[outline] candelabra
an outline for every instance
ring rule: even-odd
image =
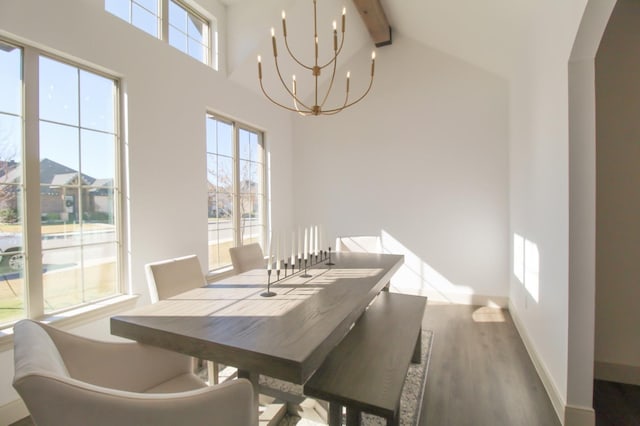
[[[274,281],[271,281],[272,275],[271,262],[270,259],[267,268],[267,288],[265,292],[261,293],[261,296],[266,297],[272,297],[278,294],[272,291],[271,290],[271,285],[288,278],[298,275],[303,278],[309,278],[313,276],[308,273],[308,268],[323,263],[326,259],[328,262],[324,264],[331,266],[336,264],[331,262],[331,249],[330,246],[328,252],[322,250],[314,254],[310,253],[306,260],[301,256],[298,257],[298,271],[294,273],[295,267],[295,263],[292,259],[291,266],[291,273],[287,272],[288,268],[288,264],[284,262],[284,274],[281,274],[279,266],[280,261],[276,261],[276,276]],[[304,267],[302,266],[304,261]]]

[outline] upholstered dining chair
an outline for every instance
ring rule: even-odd
[[[261,246],[257,242],[245,245],[231,248],[229,250],[233,268],[236,273],[241,273],[253,269],[264,268],[266,264]]]
[[[156,303],[160,300],[166,299],[192,289],[205,286],[207,283],[202,271],[197,255],[188,255],[181,257],[173,258],[146,264],[145,271],[151,302]],[[218,364],[211,361],[206,361],[209,384],[218,384],[219,372]],[[197,363],[194,359],[194,368]]]
[[[111,342],[89,339],[31,320],[22,320],[14,325],[14,362],[15,372],[13,385],[25,403],[35,424],[40,426],[111,425],[152,425],[157,426],[182,424],[195,425],[236,425],[257,426],[258,410],[251,383],[244,378],[209,387],[191,372],[190,358],[181,354],[133,342]]]

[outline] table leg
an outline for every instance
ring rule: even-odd
[[[342,411],[343,407],[339,404],[330,401],[329,406],[329,411],[328,426],[342,426]]]
[[[346,418],[346,425],[349,426],[360,426],[361,422],[361,411],[353,408],[347,407]]]

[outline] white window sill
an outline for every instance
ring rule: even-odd
[[[62,329],[75,327],[123,312],[135,308],[139,295],[121,295],[64,312],[48,315],[38,320],[48,324],[52,324]],[[13,349],[13,328],[0,330],[0,352]]]

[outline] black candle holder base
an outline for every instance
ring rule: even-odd
[[[271,291],[267,291],[260,294],[263,297],[272,297],[277,295],[277,293]]]

